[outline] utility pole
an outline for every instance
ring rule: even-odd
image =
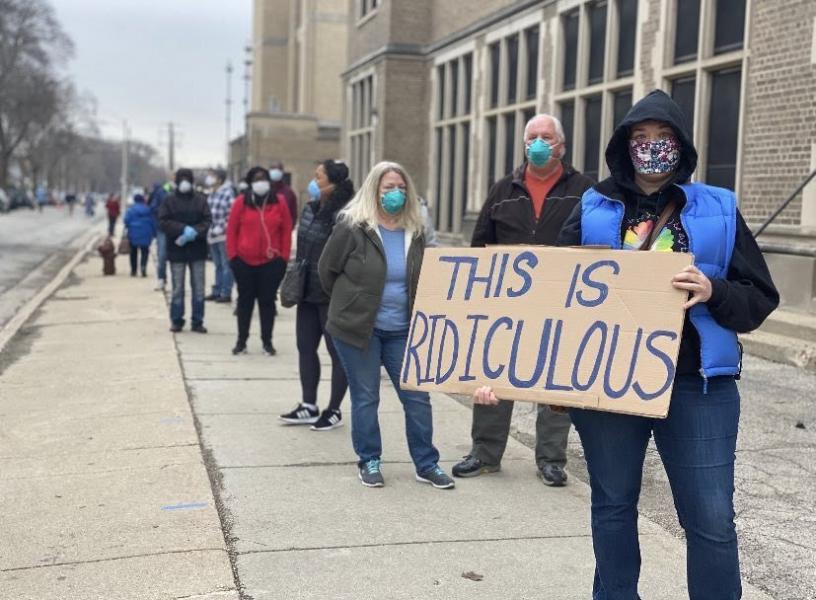
[[[230,62],[228,60],[226,67],[226,112],[225,116],[226,150],[226,160],[227,170],[229,173],[230,163],[230,147],[231,125],[231,109],[232,105],[231,88],[231,80],[233,68]]]
[[[244,79],[244,120],[245,124],[243,144],[243,170],[246,171],[249,167],[249,130],[248,126],[250,85],[251,77],[251,67],[253,63],[251,58],[252,52],[252,46],[248,44],[245,48],[246,57],[244,63],[245,68]]]
[[[169,170],[171,174],[175,173],[175,161],[174,154],[175,150],[174,127],[173,122],[168,122],[168,156]]]
[[[129,164],[129,133],[126,119],[123,122],[122,156],[121,175],[121,207],[123,211],[126,207],[129,188],[128,176]]]

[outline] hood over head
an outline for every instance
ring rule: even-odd
[[[617,184],[637,191],[634,181],[634,170],[629,151],[629,137],[632,126],[643,121],[652,120],[666,123],[673,128],[681,147],[680,159],[671,183],[686,183],[696,168],[698,157],[687,120],[679,106],[662,90],[654,90],[634,105],[616,128],[605,151],[606,161],[612,176]]]
[[[187,168],[181,168],[176,171],[175,178],[175,182],[177,187],[180,182],[184,179],[188,180],[191,184],[194,183],[194,175],[192,170]]]

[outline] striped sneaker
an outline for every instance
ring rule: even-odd
[[[286,423],[298,425],[315,423],[319,417],[319,410],[315,407],[313,408],[300,403],[294,410],[288,413],[280,415],[280,419]]]
[[[327,409],[321,413],[319,419],[309,428],[314,431],[327,431],[339,427],[343,425],[341,413],[339,410]]]

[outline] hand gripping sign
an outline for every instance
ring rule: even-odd
[[[470,394],[480,386],[491,385],[499,398],[665,418],[668,412],[684,318],[682,306],[688,295],[671,287],[672,277],[694,261],[691,254],[620,251],[593,248],[509,247],[494,246],[487,248],[434,248],[425,252],[401,375],[402,388]]]

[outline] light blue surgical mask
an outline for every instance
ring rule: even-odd
[[[283,171],[278,168],[274,168],[269,170],[270,179],[274,182],[280,182],[283,178]]]
[[[406,201],[406,194],[404,190],[398,188],[394,188],[384,193],[381,197],[381,204],[383,208],[387,213],[392,214],[398,213],[404,206]]]
[[[540,167],[548,162],[552,155],[552,147],[548,142],[540,138],[537,138],[526,145],[526,154],[529,161],[532,164],[536,167]]]
[[[307,191],[312,201],[313,200],[318,200],[321,195],[321,191],[316,179],[312,179],[307,187]]]

